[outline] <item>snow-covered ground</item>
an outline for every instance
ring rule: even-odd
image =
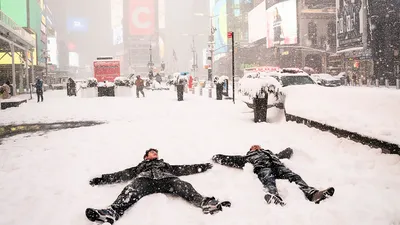
[[[1,124],[28,122],[47,122],[84,119],[107,121],[105,125],[52,132],[20,135],[4,140],[0,148],[0,225],[34,225],[53,224],[62,225],[91,224],[84,216],[85,207],[105,207],[113,201],[126,184],[91,187],[88,183],[91,178],[101,174],[121,170],[139,163],[145,150],[151,147],[160,149],[160,156],[172,164],[184,164],[209,162],[213,154],[245,154],[252,144],[258,144],[277,152],[289,146],[295,150],[293,159],[284,161],[286,165],[301,175],[309,184],[319,188],[333,186],[337,189],[334,197],[318,205],[308,202],[298,188],[284,180],[278,180],[278,188],[288,206],[282,207],[267,205],[263,199],[264,192],[260,183],[248,164],[243,171],[215,165],[213,169],[201,174],[181,178],[192,183],[201,194],[232,201],[232,207],[212,216],[203,214],[200,209],[191,206],[181,199],[159,194],[144,197],[115,224],[124,225],[157,225],[165,224],[188,225],[248,225],[271,224],[291,225],[310,224],[343,224],[400,225],[400,157],[396,155],[381,155],[380,151],[345,139],[339,139],[330,134],[293,123],[257,124],[252,122],[253,112],[240,102],[235,105],[230,101],[218,101],[185,93],[185,101],[178,102],[174,91],[146,91],[146,98],[90,98],[66,97],[65,91],[48,91],[42,104],[31,101],[16,108],[0,111]]]
[[[285,106],[288,113],[298,116],[313,120],[333,126],[362,134],[367,136],[376,138],[393,143],[400,144],[400,91],[395,89],[374,88],[366,87],[344,87],[329,88],[317,86],[313,87],[308,85],[305,89],[303,86],[293,86],[284,88],[287,95]]]

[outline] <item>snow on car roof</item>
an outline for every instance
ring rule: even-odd
[[[284,76],[310,76],[307,73],[303,72],[296,73],[280,72],[272,72],[264,74],[267,76],[272,76],[272,75],[281,77]]]

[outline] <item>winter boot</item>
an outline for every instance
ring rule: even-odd
[[[203,211],[203,213],[207,214],[210,213],[211,215],[220,211],[222,211],[222,207],[230,207],[231,205],[232,204],[228,201],[226,201],[220,202],[213,197],[205,197],[201,205],[201,207]]]
[[[99,209],[87,208],[86,211],[86,216],[90,221],[95,222],[99,222],[103,223],[108,222],[106,223],[112,224],[119,219],[119,215],[115,210],[111,208],[103,209]]]
[[[311,201],[317,204],[319,204],[321,201],[330,197],[334,195],[335,189],[332,187],[331,187],[327,189],[322,191],[317,191],[314,193],[313,194],[311,198]]]
[[[275,195],[268,193],[264,196],[264,198],[268,204],[275,203],[273,204],[284,206],[285,204],[282,199],[279,195]]]

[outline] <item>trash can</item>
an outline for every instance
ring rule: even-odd
[[[183,97],[185,86],[182,84],[177,84],[176,87],[177,91],[177,95],[178,101],[183,101]]]
[[[268,95],[266,94],[264,95],[266,96],[253,98],[254,116],[254,121],[255,123],[262,122],[267,122],[267,113],[268,99]]]
[[[216,86],[216,99],[218,100],[222,100],[222,97],[224,85],[223,83],[217,83]]]

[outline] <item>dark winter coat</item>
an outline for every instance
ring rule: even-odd
[[[36,84],[35,85],[37,93],[38,92],[42,92],[43,90],[43,82],[41,80],[37,80]]]
[[[137,166],[126,169],[125,170],[109,174],[102,174],[100,184],[108,184],[122,182],[131,180],[135,178],[146,178],[158,180],[168,178],[175,178],[179,176],[184,176],[203,172],[211,168],[209,164],[180,165],[171,165],[165,162],[161,159],[157,159],[153,160],[145,160],[138,164]]]
[[[224,155],[218,154],[213,157],[213,161],[228,166],[238,168],[243,168],[246,163],[251,163],[254,167],[254,173],[258,173],[261,169],[266,168],[270,168],[284,166],[280,159],[289,158],[293,155],[293,149],[288,148],[277,154],[274,154],[272,151],[263,149],[255,151],[250,151],[244,156],[237,155],[231,156]]]

